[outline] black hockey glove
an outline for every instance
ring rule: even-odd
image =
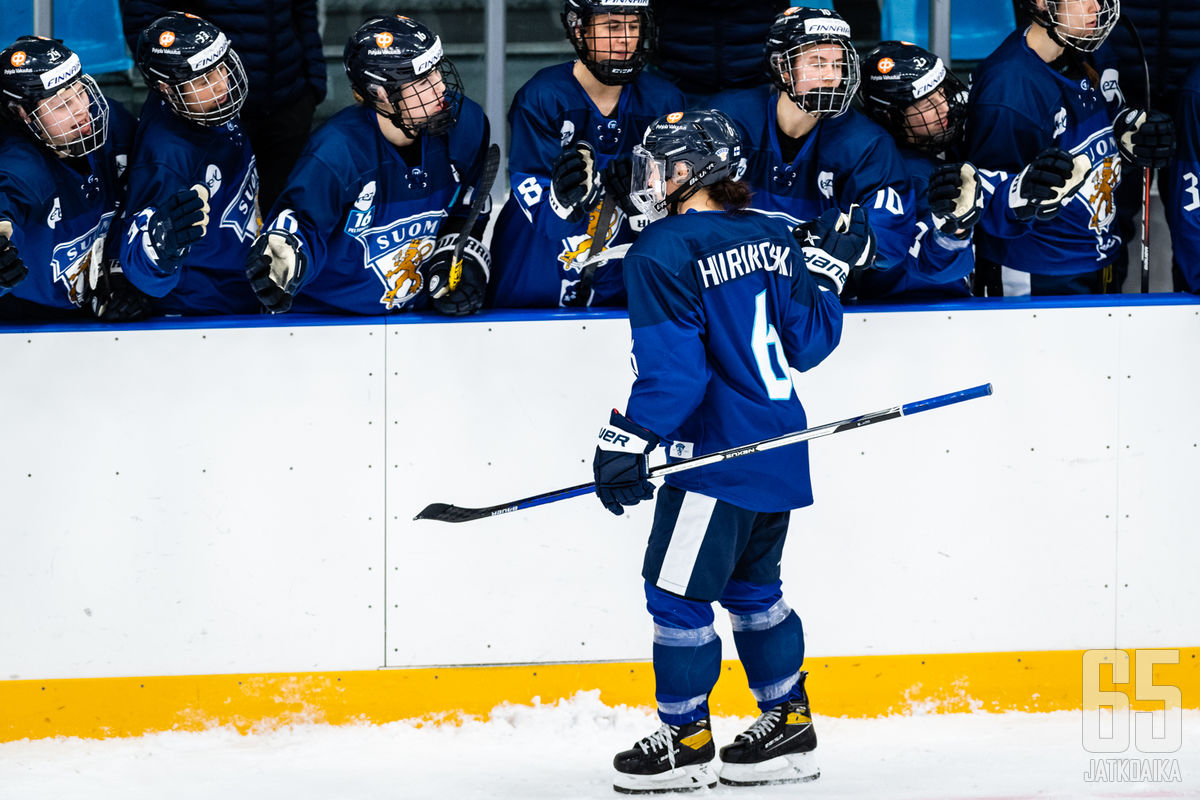
[[[138,321],[149,315],[152,309],[152,300],[129,281],[116,260],[101,260],[99,264],[93,263],[89,270],[88,283],[85,291],[84,304],[98,320],[110,322]]]
[[[597,173],[595,154],[591,146],[586,142],[581,141],[564,149],[553,165],[551,175],[550,205],[555,214],[564,220],[574,223],[579,222],[597,201],[602,186]]]
[[[7,220],[0,220],[0,289],[8,290],[14,288],[26,278],[28,271],[22,260],[16,247],[11,242],[10,238],[13,232],[13,227],[11,222]]]
[[[965,239],[970,236],[971,229],[981,218],[983,211],[982,189],[976,168],[970,163],[942,164],[931,173],[927,191],[928,201],[934,224],[942,233]]]
[[[147,232],[159,266],[165,269],[173,269],[186,254],[192,245],[204,236],[209,219],[208,192],[206,186],[196,185],[172,196],[152,214],[147,224]]]
[[[1119,114],[1113,125],[1113,132],[1122,155],[1137,166],[1161,169],[1167,166],[1174,157],[1176,146],[1176,139],[1173,122],[1166,113],[1154,110],[1127,109]]]
[[[1050,147],[1039,153],[1012,181],[1009,191],[1009,205],[1018,220],[1029,221],[1033,219],[1048,220],[1055,218],[1060,212],[1064,204],[1071,199],[1082,186],[1091,170],[1091,163],[1085,154],[1072,155],[1059,147]]]
[[[632,187],[632,161],[630,155],[623,155],[615,158],[604,168],[601,174],[601,179],[605,192],[612,195],[623,213],[630,218],[637,216],[642,212],[631,202],[630,195]]]
[[[791,232],[801,246],[805,267],[816,276],[826,279],[831,282],[836,293],[841,293],[848,275],[852,269],[868,268],[873,265],[876,251],[875,237],[868,223],[865,211],[858,204],[852,204],[848,213],[842,213],[835,209],[829,209],[818,218],[800,224]]]
[[[477,312],[482,306],[490,271],[490,253],[478,240],[467,235],[461,255],[461,262],[456,281],[453,261],[454,251],[462,234],[455,233],[441,236],[438,240],[436,248],[419,268],[422,275],[434,309],[440,313],[452,316],[463,316]]]
[[[655,487],[648,479],[649,467],[649,453],[659,444],[659,437],[629,420],[614,409],[607,425],[601,428],[593,463],[596,492],[604,506],[615,515],[623,515],[623,507],[653,498]]]
[[[298,291],[307,270],[307,253],[303,250],[301,240],[292,233],[278,229],[268,231],[257,238],[251,247],[246,266],[246,273],[255,294],[267,310],[272,313],[282,313],[290,310],[294,294]]]

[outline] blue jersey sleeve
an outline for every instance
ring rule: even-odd
[[[460,190],[447,211],[448,219],[444,227],[445,232],[457,232],[465,221],[475,197],[475,192],[483,173],[490,141],[490,124],[482,110],[476,103],[464,103],[459,121],[452,130],[449,139],[449,151],[452,162],[463,177]],[[492,205],[489,198],[481,208],[481,212],[470,232],[474,238],[481,240],[492,211]]]
[[[1179,265],[1187,290],[1193,293],[1200,293],[1200,62],[1191,71],[1180,93],[1175,120],[1177,131],[1178,150],[1176,159],[1169,169],[1169,202],[1165,203],[1172,239],[1175,262]]]
[[[291,172],[287,184],[274,205],[275,215],[266,228],[283,230],[293,233],[301,240],[301,248],[307,248],[308,266],[300,288],[311,283],[319,276],[327,259],[328,244],[327,236],[338,230],[345,211],[355,200],[356,185],[342,179],[343,171],[337,165],[328,163],[322,156],[325,152],[336,152],[336,148],[315,148],[310,144]]]
[[[509,113],[511,129],[509,161],[510,186],[513,198],[538,235],[554,241],[573,234],[579,225],[562,220],[549,206],[550,176],[552,166],[562,151],[560,132],[550,127],[559,122],[561,115],[557,109],[547,107],[549,92],[518,92]]]
[[[852,202],[864,207],[877,242],[877,262],[881,268],[903,265],[907,259],[916,224],[915,197],[909,177],[893,140],[881,131],[881,135],[872,138],[854,167],[846,171],[839,197],[839,207],[846,210]]]

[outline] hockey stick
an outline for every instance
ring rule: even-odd
[[[1149,285],[1150,211],[1149,207],[1150,197],[1151,167],[1143,167],[1143,220],[1141,258],[1141,294],[1149,293]],[[1145,112],[1150,112],[1150,91],[1151,91],[1149,70],[1141,37],[1131,19],[1123,13],[1121,19],[1131,35],[1142,63],[1144,79],[1145,105]]]
[[[579,281],[576,286],[576,293],[565,305],[569,307],[587,306],[596,269],[601,262],[599,256],[604,247],[616,203],[615,199],[611,193],[606,192],[601,203],[589,248],[584,260]]]
[[[772,449],[822,437],[992,394],[992,385],[988,383],[959,391],[861,415],[836,422],[791,433],[749,444],[683,460],[653,468],[649,472],[649,478],[656,478]],[[485,508],[465,508],[443,503],[432,503],[425,507],[413,520],[430,519],[454,523],[471,521],[521,510],[594,492],[595,483],[587,483]]]
[[[461,280],[463,267],[462,255],[468,236],[490,195],[494,181],[498,171],[500,152],[498,144],[492,143],[488,148],[482,174],[474,194],[467,218],[452,255],[451,268],[446,286],[437,292],[434,297],[439,298],[458,287]]]

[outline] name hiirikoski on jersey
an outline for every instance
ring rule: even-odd
[[[705,289],[718,286],[727,281],[734,280],[757,270],[776,271],[789,278],[792,274],[789,259],[791,247],[770,241],[763,241],[756,243],[746,243],[700,258],[696,262]]]
[[[445,210],[439,209],[404,218],[380,227],[358,227],[351,224],[355,215],[347,223],[346,231],[362,245],[364,254],[364,268],[372,270],[385,288],[379,300],[389,311],[412,301],[420,291],[423,283],[419,268],[435,247],[438,231],[446,214]],[[361,213],[360,219],[373,217],[373,210]]]

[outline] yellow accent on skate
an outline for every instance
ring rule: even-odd
[[[711,731],[706,729],[681,739],[679,743],[693,750],[697,750],[712,741],[712,736]]]

